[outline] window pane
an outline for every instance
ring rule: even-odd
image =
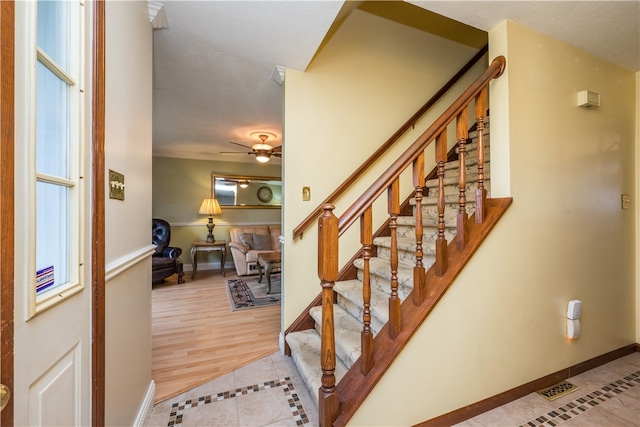
[[[69,166],[68,162],[69,152],[69,96],[70,88],[65,82],[61,80],[41,63],[37,62],[37,94],[36,127],[36,171],[60,177],[69,178]]]
[[[38,17],[37,40],[38,46],[60,66],[64,70],[69,72],[69,1],[60,1],[38,0]]]
[[[37,274],[36,283],[36,295],[52,288],[69,282],[69,194],[70,188],[42,182],[37,182],[36,189],[36,270]]]

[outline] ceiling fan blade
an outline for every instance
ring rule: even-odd
[[[272,156],[280,158],[282,158],[282,153],[280,152],[274,152],[273,151]]]
[[[282,146],[277,146],[279,147],[275,147],[272,149],[273,153],[282,153]]]
[[[252,152],[219,152],[219,154],[250,154],[248,155],[255,154]]]
[[[231,141],[228,141],[229,143],[240,146],[246,149],[251,149],[251,147],[244,144]]]

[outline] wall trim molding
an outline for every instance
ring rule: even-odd
[[[518,399],[538,390],[548,387],[569,378],[630,354],[640,351],[640,344],[634,344],[629,345],[566,368],[499,394],[415,425],[414,427],[425,427],[451,425],[459,423]]]
[[[108,282],[141,261],[152,255],[155,251],[156,245],[151,244],[108,263],[105,268],[106,272],[105,281]]]
[[[146,426],[148,420],[153,408],[155,397],[156,391],[156,387],[153,378],[150,382],[147,392],[144,399],[136,417],[133,427],[142,427]]]

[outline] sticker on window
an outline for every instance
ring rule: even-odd
[[[49,266],[36,272],[36,294],[39,294],[46,290],[54,285],[54,266]]]

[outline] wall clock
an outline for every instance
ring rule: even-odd
[[[262,186],[264,187],[260,187],[257,191],[257,196],[260,201],[264,203],[268,203],[272,200],[273,196],[272,190],[268,187],[266,186]]]

